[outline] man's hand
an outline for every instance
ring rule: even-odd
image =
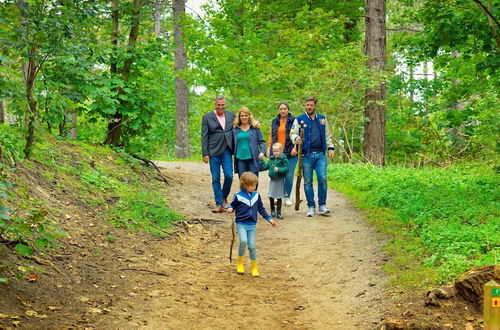
[[[277,225],[276,221],[274,220],[270,220],[269,223],[274,227],[278,226]]]
[[[229,207],[229,208],[226,209],[227,214],[228,213],[232,213],[233,211],[233,209]]]
[[[207,164],[209,160],[209,156],[203,156],[203,158],[202,158],[204,163]]]
[[[332,159],[334,158],[335,151],[333,150],[329,150],[328,152],[328,156]]]
[[[264,153],[260,153],[259,155],[259,159],[261,159],[261,160],[265,158],[265,157]]]
[[[296,156],[298,154],[296,149],[294,147],[291,152],[291,156]]]
[[[297,137],[295,141],[295,144],[299,145],[302,144],[303,141],[302,140],[300,137]]]

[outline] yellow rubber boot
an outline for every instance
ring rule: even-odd
[[[252,276],[260,276],[260,274],[258,270],[258,264],[257,260],[251,260]]]
[[[240,257],[238,257],[237,264],[237,273],[242,274],[244,274],[244,256]]]

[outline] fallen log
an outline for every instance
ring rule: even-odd
[[[455,282],[454,286],[459,294],[465,299],[477,305],[483,304],[483,289],[484,285],[491,280],[495,280],[496,282],[500,282],[500,266],[495,265],[478,267],[468,270],[460,275]]]

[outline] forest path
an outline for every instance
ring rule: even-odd
[[[186,233],[170,240],[153,241],[148,244],[148,252],[134,260],[136,268],[152,269],[169,274],[167,278],[146,274],[130,279],[130,291],[114,310],[99,321],[98,328],[205,329],[279,329],[375,329],[380,323],[384,308],[384,284],[387,278],[380,269],[385,258],[380,249],[381,243],[373,229],[364,221],[361,213],[353,207],[346,198],[332,190],[328,192],[328,207],[333,211],[329,217],[319,216],[307,219],[305,201],[297,212],[291,207],[284,207],[285,219],[280,221],[278,227],[273,228],[260,218],[257,233],[257,250],[261,276],[255,279],[247,271],[243,276],[235,273],[238,239],[234,246],[232,264],[228,262],[231,235],[230,226],[232,214],[212,214],[213,198],[209,166],[201,162],[160,162],[159,165],[171,182],[171,204],[190,219],[207,218],[221,221],[209,224],[189,225]],[[262,172],[259,189],[268,210],[267,192],[269,179],[267,172]],[[238,190],[239,182],[236,175],[230,197]],[[247,258],[246,267],[249,271],[249,262]]]

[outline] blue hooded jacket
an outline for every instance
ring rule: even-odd
[[[258,217],[257,212],[259,212],[263,218],[264,218],[268,221],[272,220],[264,207],[262,200],[260,196],[257,191],[253,191],[250,195],[247,190],[243,189],[234,195],[233,201],[230,203],[230,207],[234,210],[236,217],[236,222],[252,223],[256,223]]]

